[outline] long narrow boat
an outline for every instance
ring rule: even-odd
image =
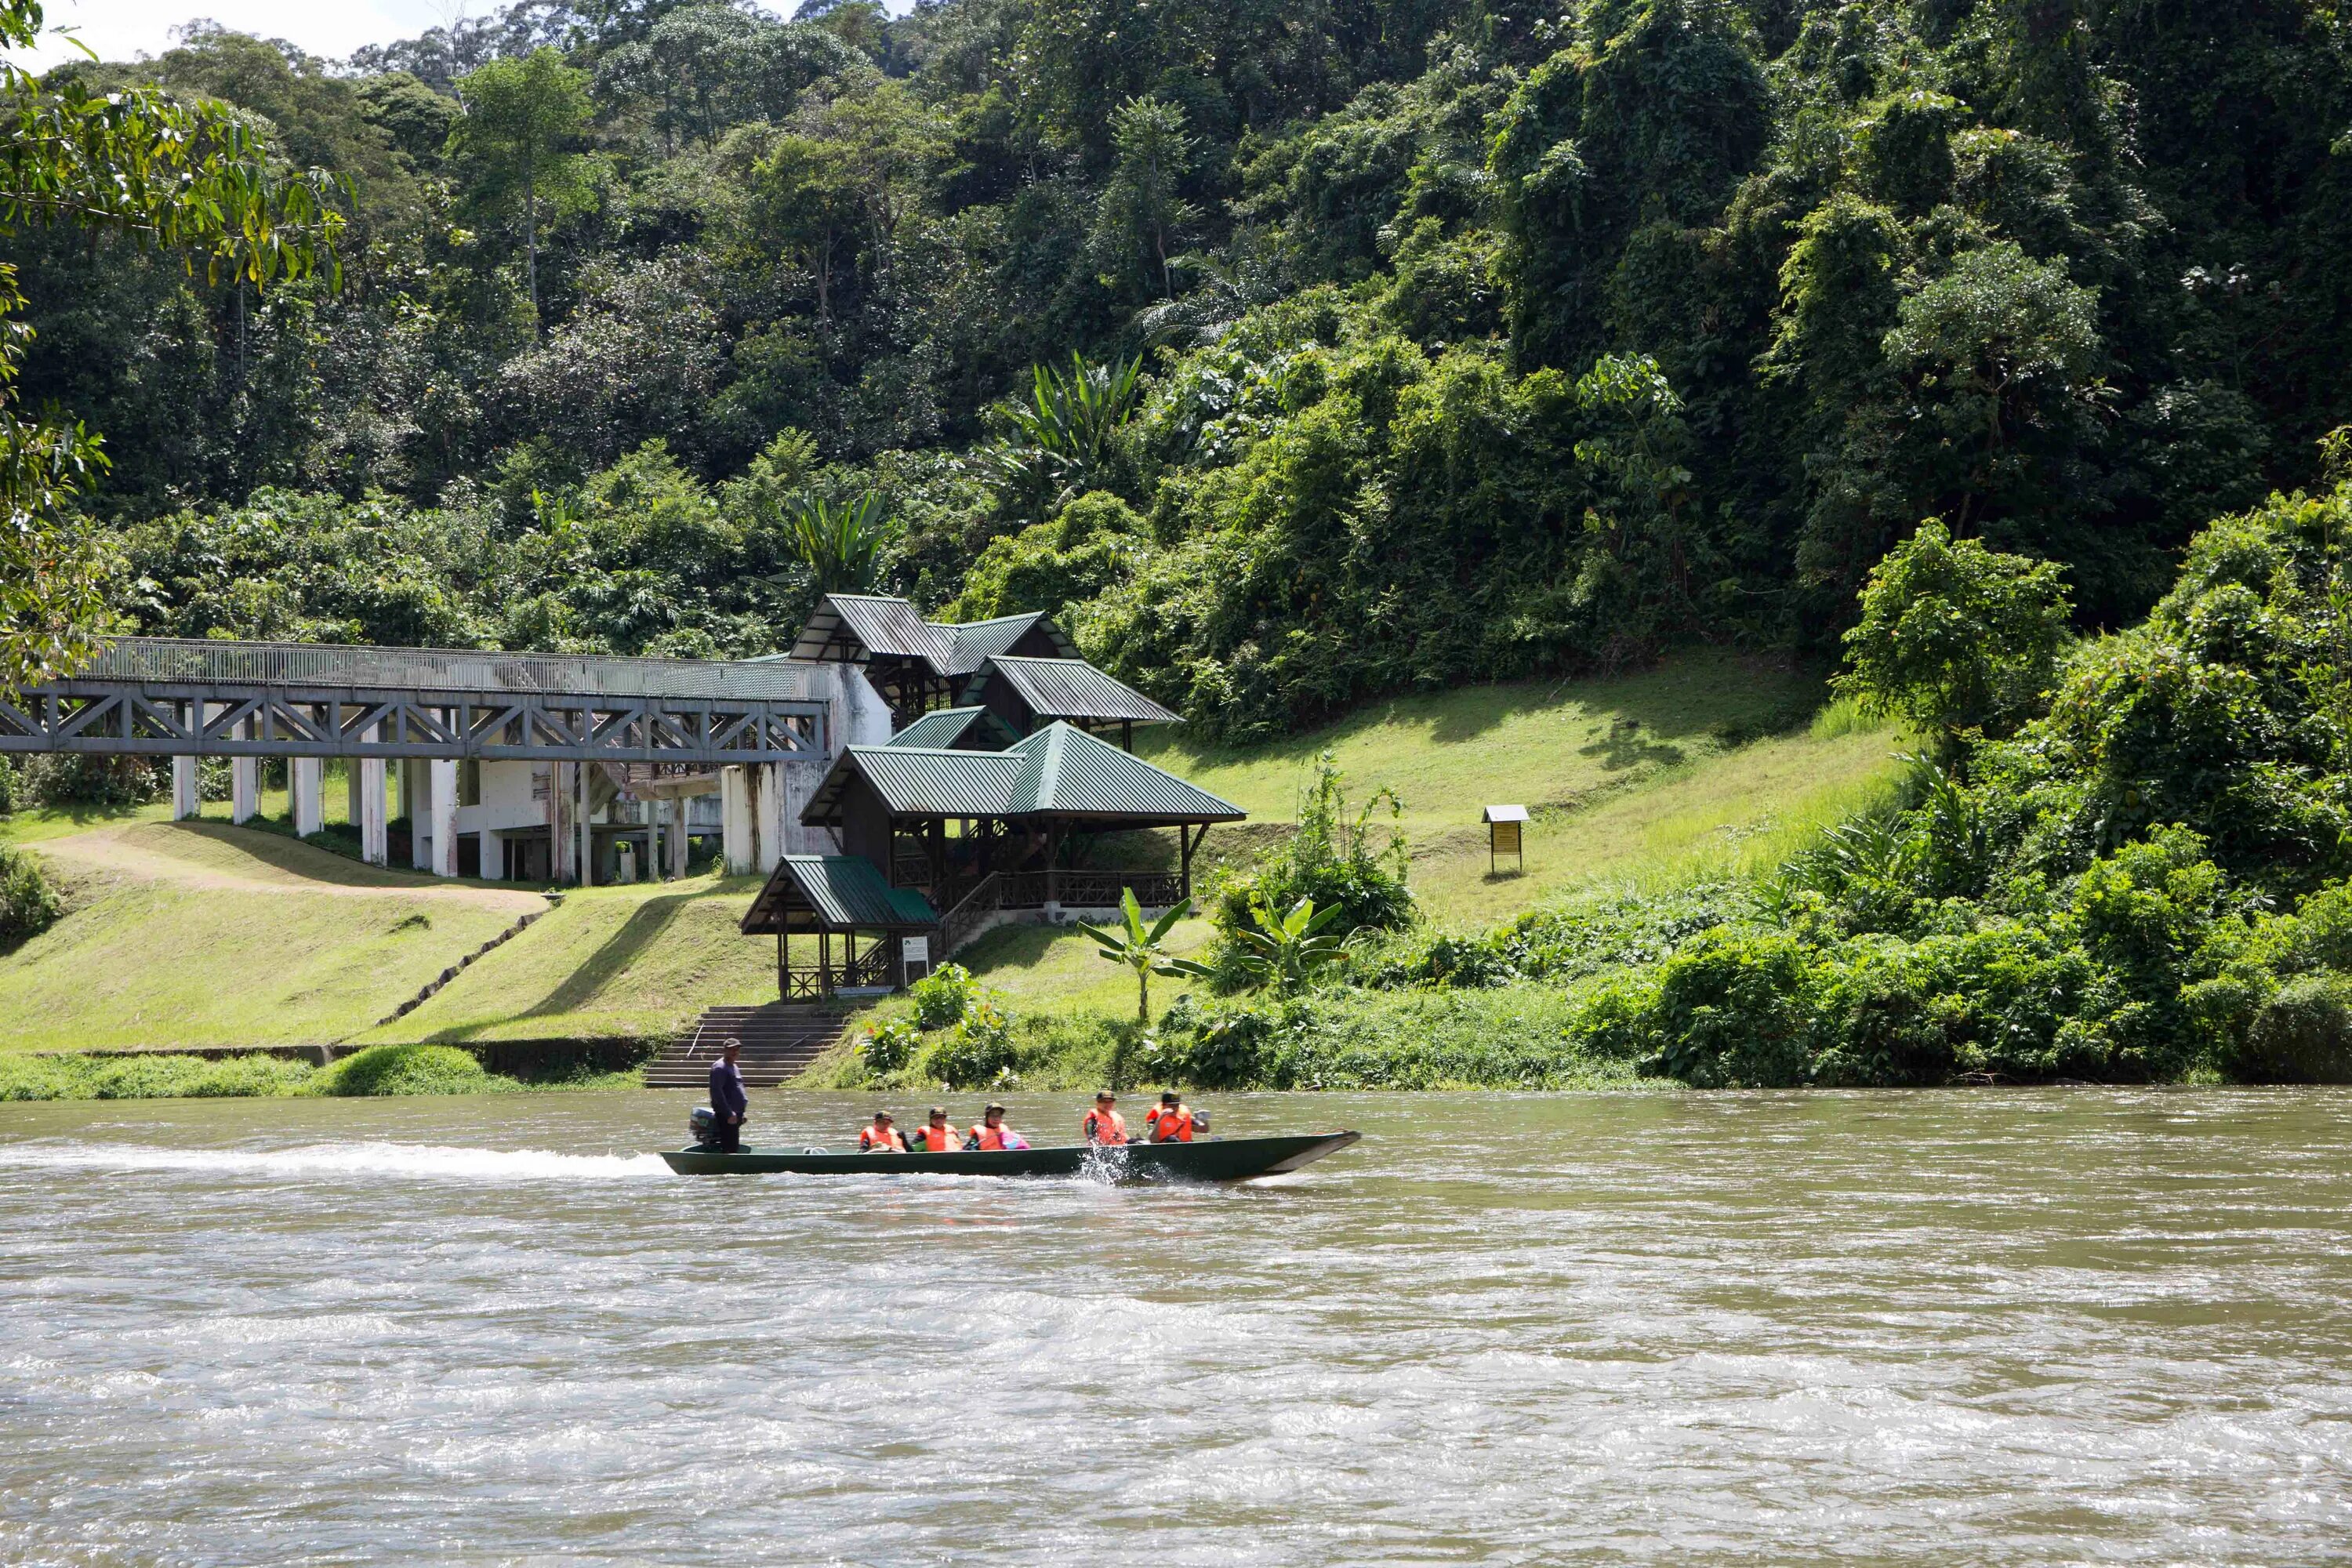
[[[1187,1143],[1130,1144],[1120,1147],[1060,1146],[1012,1151],[887,1153],[830,1152],[821,1150],[746,1149],[734,1154],[692,1148],[661,1154],[674,1173],[692,1174],[941,1174],[980,1176],[1087,1176],[1111,1181],[1231,1182],[1292,1172],[1360,1141],[1361,1134],[1353,1131],[1327,1134],[1221,1139]]]

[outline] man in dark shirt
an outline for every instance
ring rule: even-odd
[[[744,1081],[738,1064],[741,1047],[740,1040],[730,1037],[724,1044],[720,1059],[713,1065],[709,1074],[709,1103],[718,1121],[720,1136],[719,1151],[730,1153],[740,1152],[741,1129],[749,1105]]]

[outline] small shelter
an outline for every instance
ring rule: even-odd
[[[743,933],[775,935],[780,1000],[830,997],[841,991],[866,988],[896,989],[907,984],[906,938],[925,938],[940,923],[938,912],[919,889],[892,887],[874,863],[858,856],[783,856],[740,923]],[[790,936],[813,934],[818,938],[818,961],[814,969],[794,969],[791,959]],[[835,938],[840,938],[840,959],[835,956]],[[865,952],[858,951],[859,937],[868,939]]]
[[[1496,874],[1499,853],[1509,853],[1515,858],[1515,871],[1523,870],[1523,828],[1529,819],[1528,808],[1522,805],[1489,805],[1484,809],[1483,819],[1489,827],[1490,840],[1490,875]]]
[[[1056,721],[997,752],[886,745],[845,747],[803,811],[803,825],[835,829],[845,852],[887,868],[891,886],[922,888],[936,907],[951,911],[985,884],[994,909],[1111,907],[1129,886],[1145,905],[1167,906],[1191,895],[1191,862],[1210,825],[1244,817],[1236,806],[1068,723]],[[1167,827],[1178,829],[1179,869],[1175,874],[1087,870],[1066,864],[1074,844],[1094,834]]]

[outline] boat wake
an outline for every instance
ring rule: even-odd
[[[0,1146],[0,1169],[205,1173],[261,1179],[349,1176],[476,1182],[634,1180],[667,1176],[667,1166],[651,1154],[601,1156],[373,1142],[268,1149],[194,1149],[88,1143]]]

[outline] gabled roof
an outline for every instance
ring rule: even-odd
[[[1001,751],[1020,739],[1018,733],[995,714],[982,707],[963,707],[933,710],[894,734],[887,742],[889,746],[935,750],[954,749]]]
[[[1530,820],[1528,809],[1524,805],[1489,805],[1485,809],[1482,820],[1488,824],[1514,822],[1527,822]]]
[[[1041,623],[1055,648],[1074,656],[1076,647],[1039,611],[966,624],[934,623],[925,620],[908,600],[893,596],[834,594],[823,596],[793,645],[790,657],[809,661],[846,656],[855,663],[878,657],[919,660],[942,678],[969,674],[992,657],[1007,651]]]
[[[1181,716],[1081,659],[995,656],[986,660],[967,695],[977,701],[998,681],[1009,686],[1037,718],[1097,721],[1118,721],[1147,724],[1177,722]]]
[[[1145,826],[1241,820],[1244,810],[1071,725],[1055,721],[999,753],[887,746],[846,748],[813,795],[801,819],[810,826],[837,826],[844,795],[852,778],[864,778],[893,816],[1016,818],[1047,816],[1086,818]]]
[[[1034,612],[966,624],[932,624],[936,631],[945,634],[950,645],[950,667],[941,672],[958,676],[979,670],[987,660],[1004,654],[1034,628],[1042,625],[1054,646],[1066,655],[1075,655],[1077,649],[1041,612]]]
[[[917,889],[890,887],[878,868],[860,856],[783,856],[740,924],[746,934],[769,934],[785,931],[791,915],[801,914],[800,930],[924,930],[938,924],[938,914],[927,898]]]
[[[951,641],[944,628],[923,620],[911,603],[898,596],[836,595],[823,595],[792,649],[792,658],[814,660],[825,658],[830,649],[837,658],[845,644],[855,644],[864,658],[878,656],[921,659],[943,674],[952,658]]]

